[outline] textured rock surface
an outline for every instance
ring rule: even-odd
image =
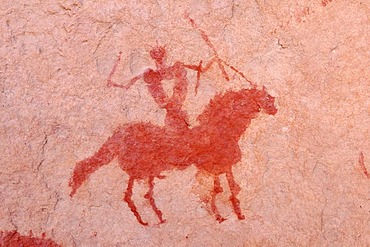
[[[0,5],[0,85],[1,117],[0,140],[1,145],[0,196],[0,230],[8,231],[15,230],[25,236],[31,229],[36,236],[46,235],[62,246],[338,246],[366,246],[370,244],[370,181],[364,170],[370,170],[370,124],[369,3],[365,1],[240,1],[112,1],[105,3],[90,1],[50,1],[44,3],[37,1],[18,2],[6,1]],[[152,225],[145,227],[139,224],[122,198],[129,177],[114,161],[98,170],[81,187],[72,199],[68,183],[76,163],[93,154],[120,124],[141,121],[164,125],[165,111],[156,105],[143,82],[139,81],[128,90],[108,87],[106,81],[120,50],[123,54],[114,79],[122,83],[155,65],[148,53],[157,43],[166,45],[169,63],[181,61],[187,64],[198,64],[200,60],[207,62],[213,57],[212,51],[183,15],[187,13],[206,31],[221,57],[275,96],[278,113],[274,116],[260,114],[239,140],[243,159],[232,169],[241,188],[239,195],[241,209],[247,219],[238,221],[229,202],[230,193],[225,177],[220,177],[224,192],[216,197],[221,215],[229,219],[220,224],[216,221],[207,202],[214,180],[192,166],[184,170],[164,172],[166,179],[155,179],[154,197],[168,222],[157,226],[152,224],[158,221],[144,197],[148,187],[144,182],[135,184],[133,199],[142,215]],[[196,72],[188,72],[189,90],[183,109],[188,112],[190,125],[197,126],[196,118],[215,94],[230,89],[236,90],[249,86],[229,68],[230,82],[225,81],[217,65],[213,67],[203,74],[197,96],[194,92]],[[173,84],[169,80],[165,85],[169,93]]]

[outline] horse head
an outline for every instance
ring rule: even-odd
[[[255,99],[255,100],[261,111],[265,113],[270,115],[274,115],[277,113],[277,109],[275,106],[275,97],[274,97],[269,94],[268,93],[265,87],[264,85],[262,90],[256,90]]]

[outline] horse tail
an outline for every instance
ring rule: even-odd
[[[88,177],[94,172],[101,167],[111,162],[119,153],[121,145],[123,141],[123,129],[120,127],[115,130],[112,136],[107,139],[107,140],[96,153],[92,156],[81,161],[77,163],[73,172],[73,175],[70,180],[69,185],[72,189],[70,195],[71,197],[75,194],[77,190]]]

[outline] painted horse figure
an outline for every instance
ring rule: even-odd
[[[174,169],[184,169],[193,164],[199,169],[209,172],[214,178],[214,188],[212,194],[211,208],[216,218],[221,223],[224,219],[220,215],[215,204],[216,195],[222,191],[219,179],[220,174],[226,174],[231,193],[230,199],[235,213],[239,219],[244,219],[237,197],[240,189],[233,176],[232,166],[241,160],[241,153],[238,143],[240,137],[255,117],[262,111],[273,116],[277,111],[274,104],[275,99],[264,88],[260,90],[254,88],[237,91],[230,91],[216,96],[198,117],[199,125],[179,135],[167,131],[165,127],[161,127],[146,123],[128,124],[118,127],[113,134],[94,155],[76,164],[69,186],[72,188],[71,197],[75,194],[77,190],[92,173],[102,166],[108,164],[117,156],[121,168],[130,176],[124,198],[140,224],[147,225],[148,223],[143,221],[131,197],[134,180],[149,179],[149,191],[145,196],[149,201],[160,222],[165,222],[162,216],[162,212],[158,209],[153,198],[154,178],[163,178],[161,172]]]
[[[232,171],[232,167],[241,160],[241,151],[238,144],[240,138],[250,124],[252,119],[256,118],[261,109],[265,114],[276,115],[277,110],[274,104],[275,99],[267,93],[264,86],[262,91],[255,88],[249,89],[243,89],[237,92],[229,91],[221,95],[217,95],[209,104],[198,118],[200,125],[192,129],[190,133],[191,138],[190,145],[192,152],[192,156],[191,163],[195,164],[198,169],[205,171],[212,175],[214,179],[214,186],[211,197],[211,209],[218,221],[221,222],[225,220],[220,214],[216,206],[215,200],[218,193],[223,191],[220,182],[219,176],[225,173],[231,193],[230,199],[234,212],[240,220],[245,218],[240,209],[240,203],[237,197],[240,189],[234,178]]]
[[[222,192],[219,175],[226,174],[231,193],[230,199],[235,213],[239,219],[245,219],[242,214],[237,196],[240,190],[239,185],[235,182],[231,167],[241,160],[241,153],[238,143],[240,137],[249,125],[251,121],[261,110],[273,116],[277,111],[274,105],[274,98],[266,92],[265,88],[258,90],[256,85],[237,69],[221,59],[206,33],[187,14],[186,17],[192,25],[200,34],[202,38],[211,49],[215,57],[203,67],[202,61],[197,65],[188,65],[178,61],[172,65],[167,65],[166,60],[167,55],[165,47],[157,46],[150,51],[150,55],[156,64],[156,70],[148,69],[142,74],[131,79],[127,85],[116,84],[112,79],[121,58],[121,52],[108,78],[108,86],[112,86],[127,89],[139,80],[143,79],[158,106],[166,111],[165,126],[161,127],[148,123],[127,124],[117,128],[112,135],[94,155],[77,163],[69,184],[72,189],[70,196],[74,195],[79,187],[100,167],[109,163],[116,157],[122,169],[129,175],[129,179],[124,199],[140,224],[149,225],[143,221],[132,199],[134,181],[148,179],[149,189],[145,196],[149,201],[160,222],[164,223],[162,212],[158,209],[153,198],[154,178],[163,178],[161,172],[174,169],[184,169],[193,164],[200,170],[206,171],[214,177],[214,188],[212,193],[211,208],[216,218],[220,223],[224,220],[217,209],[215,201],[217,194]],[[237,92],[229,91],[214,98],[198,118],[200,125],[189,129],[187,113],[182,108],[187,92],[188,82],[186,69],[197,71],[197,82],[195,86],[196,93],[199,86],[200,75],[210,69],[216,62],[225,80],[230,81],[225,69],[225,65],[240,76],[251,85],[253,89],[244,89]],[[167,96],[162,84],[162,80],[175,80],[172,97]]]

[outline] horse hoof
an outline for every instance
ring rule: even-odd
[[[216,220],[220,223],[221,223],[226,220],[226,219],[220,216],[218,216],[217,218],[216,216]]]
[[[160,222],[154,225],[156,226],[160,226],[160,225],[165,223],[168,221],[166,219],[162,219],[161,221],[160,219]]]
[[[144,226],[148,226],[149,225],[148,222],[139,221],[140,224]]]
[[[237,217],[239,218],[237,219],[241,220],[245,220],[245,216],[243,215],[241,215]]]

